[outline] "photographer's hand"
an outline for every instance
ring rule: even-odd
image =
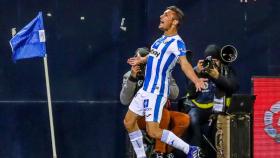
[[[218,78],[220,74],[217,67],[215,65],[213,69],[211,69],[207,70],[207,72],[212,78],[217,79],[218,79]]]
[[[201,72],[203,69],[203,61],[205,60],[199,60],[196,67],[195,71],[198,73],[202,73]]]
[[[134,79],[135,77],[136,79],[137,73],[141,71],[140,68],[140,66],[136,65],[135,66],[131,66],[131,75]]]
[[[142,64],[146,63],[147,59],[148,56],[143,57],[139,56],[135,57],[133,57],[128,59],[127,62],[128,64],[132,66],[141,64],[142,62]]]

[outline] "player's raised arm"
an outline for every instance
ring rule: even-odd
[[[196,91],[201,91],[204,87],[204,81],[208,80],[203,78],[198,78],[193,69],[191,65],[187,60],[185,56],[180,56],[179,58],[179,62],[182,70],[187,77],[194,83],[196,87]]]

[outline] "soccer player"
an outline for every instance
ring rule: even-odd
[[[130,104],[124,120],[124,124],[129,134],[130,139],[137,157],[138,158],[146,158],[143,143],[143,136],[137,124],[137,120],[141,117],[145,116],[146,125],[146,129],[150,137],[157,139],[182,151],[190,158],[194,158],[199,157],[199,148],[186,143],[169,130],[164,130],[159,127],[159,123],[161,119],[162,111],[167,99],[169,92],[169,81],[170,73],[172,69],[178,61],[184,74],[194,83],[197,91],[201,91],[204,86],[204,79],[199,79],[194,72],[192,67],[188,62],[185,55],[186,51],[185,44],[178,34],[177,31],[183,16],[183,12],[175,6],[169,6],[160,17],[159,29],[163,31],[164,35],[154,42],[151,47],[151,51],[148,56],[144,57],[139,56],[131,58],[126,61],[131,65],[138,65],[142,63],[146,63],[146,69],[144,82],[143,86],[137,93]]]
[[[124,74],[123,79],[122,88],[120,94],[120,100],[123,105],[129,105],[133,99],[134,96],[139,89],[143,87],[145,71],[146,64],[141,64],[143,65],[139,65],[131,66],[130,70]],[[190,122],[190,118],[187,114],[171,110],[170,101],[167,102],[162,112],[162,117],[159,124],[160,128],[164,129],[168,129],[172,131],[176,135],[179,137],[183,135],[186,130],[189,126]],[[171,152],[173,148],[164,143],[159,140],[161,139],[156,139],[154,145],[153,158],[174,158],[173,152]],[[171,74],[169,80],[170,92],[167,100],[175,100],[179,93],[179,88]],[[145,47],[136,49],[135,56],[139,56],[143,57],[149,54],[149,49]],[[145,118],[141,117],[137,122],[138,126],[141,130],[146,130],[146,125]]]

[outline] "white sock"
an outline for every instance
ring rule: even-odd
[[[172,132],[167,130],[163,130],[163,135],[162,133],[161,141],[173,147],[182,151],[186,154],[188,154],[190,145],[188,144],[178,137],[173,133]]]
[[[143,138],[142,133],[139,129],[138,131],[136,131],[129,133],[129,137],[132,144],[134,150],[137,156],[137,158],[146,158],[146,154],[144,149]]]

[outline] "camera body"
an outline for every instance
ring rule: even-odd
[[[143,76],[144,78],[145,74],[146,64],[142,64],[138,65],[140,66],[140,73],[139,71],[137,75],[139,76]]]
[[[210,69],[211,69],[215,68],[213,67],[216,66],[216,64],[214,60],[213,61],[212,56],[207,56],[204,60],[202,64],[204,72],[205,71],[206,71]]]

